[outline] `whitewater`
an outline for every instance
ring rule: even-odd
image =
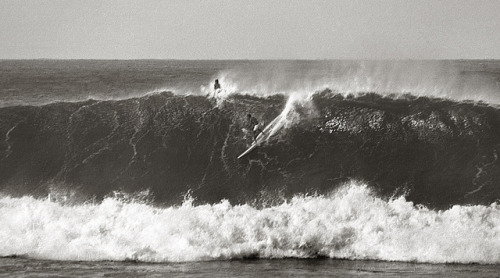
[[[498,158],[500,143],[500,64],[495,61],[51,61],[0,61],[0,67],[5,74],[0,78],[0,256],[5,264],[22,264],[42,261],[89,262],[193,263],[258,260],[278,260],[285,266],[290,259],[308,259],[330,268],[317,260],[330,259],[370,262],[442,263],[491,265],[493,269],[500,264],[500,162]],[[265,143],[242,160],[235,158],[252,143],[246,131],[246,113],[254,115],[263,123],[278,122]],[[216,78],[224,89],[214,94],[212,88]]]
[[[227,200],[214,204],[194,205],[192,199],[188,199],[179,206],[160,207],[132,199],[115,197],[106,198],[102,202],[68,206],[55,202],[28,197],[18,198],[5,197],[1,199],[0,211],[2,226],[0,230],[2,249],[0,255],[5,256],[20,254],[34,258],[60,260],[136,260],[144,262],[175,262],[256,258],[264,259],[325,257],[340,259],[350,259],[427,262],[438,263],[499,263],[500,208],[495,204],[488,206],[455,206],[445,211],[434,211],[407,201],[404,197],[385,200],[375,196],[365,185],[350,183],[325,196],[297,196],[279,205],[260,207],[253,205],[231,205]]]

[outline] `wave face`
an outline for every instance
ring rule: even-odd
[[[288,103],[282,94],[265,98],[239,95],[230,96],[216,108],[212,100],[199,96],[180,96],[165,92],[142,97],[117,101],[91,101],[72,103],[58,103],[42,106],[26,106],[4,107],[0,111],[0,191],[11,196],[58,196],[83,201],[93,197],[101,199],[114,191],[133,192],[149,190],[158,203],[179,204],[187,191],[201,202],[216,203],[224,199],[237,203],[245,203],[267,196],[271,199],[289,198],[299,193],[325,193],[350,180],[364,181],[383,196],[405,194],[410,201],[436,208],[447,208],[456,204],[477,204],[488,205],[500,199],[498,149],[500,142],[500,113],[498,109],[485,105],[413,96],[388,97],[370,93],[353,96],[345,96],[327,90],[313,94],[306,102],[296,101],[287,116],[287,125],[265,144],[242,160],[235,159],[247,147],[248,139],[242,130],[248,110],[266,124],[278,116]]]
[[[169,262],[251,258],[314,258],[318,257],[442,263],[480,263],[491,264],[500,263],[499,243],[500,211],[499,205],[481,206],[456,206],[444,211],[436,211],[414,205],[403,197],[387,200],[376,197],[365,185],[350,183],[329,194],[322,196],[297,196],[282,204],[263,208],[247,205],[232,205],[227,201],[209,205],[194,206],[190,198],[180,206],[160,208],[143,202],[125,198],[107,198],[98,204],[89,203],[71,206],[30,197],[15,198],[5,197],[0,199],[0,256],[22,255],[34,258],[65,260],[133,260],[148,262]]]

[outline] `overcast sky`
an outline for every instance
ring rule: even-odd
[[[87,59],[329,59],[500,59],[500,0],[466,0],[462,1],[416,0],[317,1],[255,0],[242,1],[206,0],[139,0],[135,1],[123,0],[116,1],[102,0],[0,0],[0,59],[36,58]]]

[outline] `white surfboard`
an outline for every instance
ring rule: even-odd
[[[263,132],[259,134],[253,144],[246,150],[241,154],[238,156],[238,160],[239,159],[243,157],[249,153],[257,147],[263,142],[262,138],[264,138],[263,133]]]
[[[269,139],[271,136],[275,134],[277,130],[282,126],[277,124],[279,123],[282,116],[283,115],[279,115],[268,124],[257,137],[253,144],[241,154],[238,156],[238,160],[239,159],[250,153],[252,151],[259,146]]]

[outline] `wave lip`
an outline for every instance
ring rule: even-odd
[[[350,259],[425,262],[432,263],[471,263],[494,264],[500,263],[500,208],[498,204],[487,206],[455,206],[447,210],[437,211],[421,206],[416,206],[402,197],[387,200],[377,197],[366,185],[353,182],[328,195],[298,196],[282,204],[263,208],[247,205],[231,205],[227,200],[211,205],[194,205],[192,199],[188,199],[180,206],[160,208],[146,203],[114,198],[108,198],[97,204],[90,203],[72,206],[27,197],[19,198],[3,197],[0,202],[0,217],[3,224],[0,228],[0,256],[21,255],[43,259],[72,260],[135,260],[147,262],[174,262],[250,258],[309,258],[322,257]]]

